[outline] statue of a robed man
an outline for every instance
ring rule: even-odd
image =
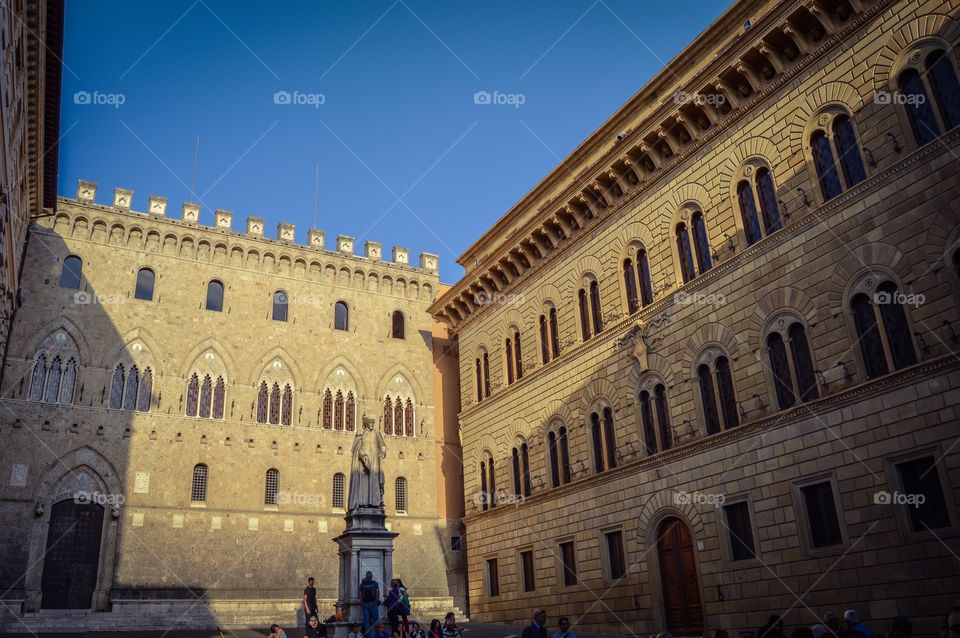
[[[360,507],[383,508],[384,478],[381,462],[386,456],[386,447],[384,439],[380,432],[374,428],[375,422],[374,418],[365,416],[362,419],[362,427],[357,433],[352,448],[352,462],[348,503],[350,511]]]

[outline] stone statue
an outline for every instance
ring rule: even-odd
[[[365,507],[383,509],[384,475],[380,462],[386,457],[386,447],[384,439],[380,432],[374,428],[375,422],[373,417],[362,416],[362,427],[355,437],[352,449],[352,462],[348,502],[349,510]]]

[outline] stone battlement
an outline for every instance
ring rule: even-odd
[[[75,199],[60,196],[59,200],[84,206],[126,213],[142,214],[156,218],[162,218],[175,223],[182,223],[194,228],[198,227],[218,230],[261,240],[325,251],[325,231],[314,228],[308,230],[306,244],[295,244],[295,224],[278,223],[276,239],[264,236],[265,222],[263,217],[247,216],[245,232],[237,232],[232,229],[233,212],[221,208],[214,211],[214,226],[203,226],[199,221],[201,207],[199,203],[183,202],[179,219],[167,216],[168,198],[156,195],[149,195],[147,209],[144,213],[132,210],[133,190],[115,187],[112,207],[95,203],[98,183],[80,179]],[[347,257],[361,257],[368,261],[383,262],[382,243],[374,241],[365,241],[363,255],[355,254],[355,238],[347,235],[337,235],[333,252]],[[420,252],[418,266],[411,266],[408,248],[394,245],[391,252],[391,260],[386,263],[437,274],[439,269],[439,258],[436,253]]]

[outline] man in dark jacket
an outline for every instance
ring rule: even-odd
[[[547,638],[546,622],[547,618],[547,614],[546,610],[541,608],[535,611],[533,617],[533,621],[529,626],[525,627],[520,638]]]

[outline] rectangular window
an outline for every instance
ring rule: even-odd
[[[626,574],[626,564],[624,552],[622,532],[618,530],[604,534],[606,542],[610,579],[620,579]]]
[[[732,561],[745,560],[755,558],[755,553],[753,533],[750,517],[749,506],[745,500],[724,507],[729,537]]]
[[[486,561],[487,577],[487,594],[491,597],[499,596],[500,592],[499,587],[499,576],[497,559],[493,558]]]
[[[535,590],[536,586],[535,580],[533,551],[529,550],[520,553],[520,561],[523,590],[525,592],[530,592]]]
[[[573,541],[560,543],[560,550],[561,564],[563,572],[563,582],[565,586],[571,586],[577,584],[578,580],[575,549],[575,545]]]
[[[918,532],[950,526],[950,520],[940,479],[933,457],[928,456],[896,464],[903,491],[904,502],[908,513],[912,530]]]
[[[457,551],[457,552],[461,551],[461,536],[452,536],[451,539],[451,551]]]
[[[819,548],[842,544],[843,540],[831,483],[826,481],[805,486],[801,488],[809,526],[812,547]]]

